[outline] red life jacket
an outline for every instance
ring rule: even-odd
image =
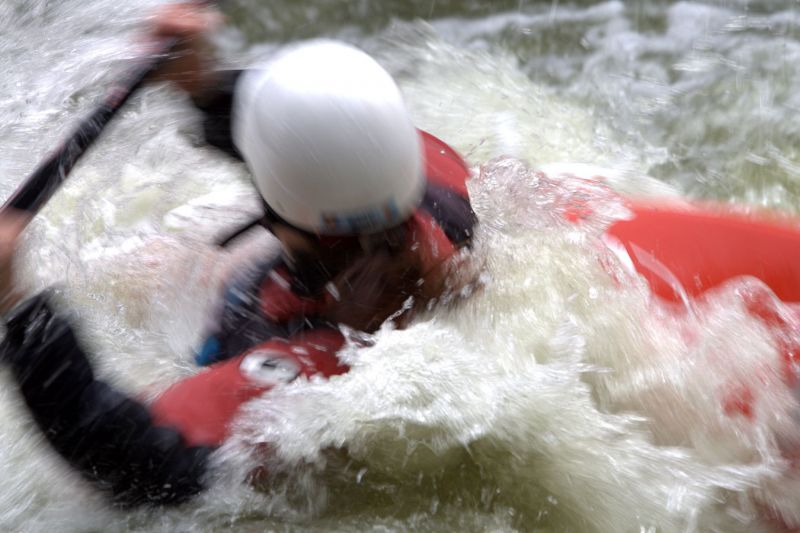
[[[238,356],[212,365],[205,370],[170,386],[151,406],[151,412],[157,425],[177,427],[189,445],[218,446],[227,438],[232,421],[243,404],[281,383],[287,383],[299,377],[331,376],[347,372],[349,368],[338,360],[337,353],[345,341],[338,329],[322,327],[300,332],[286,339],[273,338],[255,346]],[[286,269],[278,268],[269,273],[260,287],[261,310],[268,319],[278,323],[286,323],[298,316],[318,313],[332,302],[325,298],[313,299],[300,296],[291,290],[291,275]],[[469,172],[465,163],[451,147],[426,132],[419,132],[423,141],[428,182],[468,201],[466,182]],[[419,254],[424,273],[430,272],[453,255],[461,242],[453,242],[428,210],[419,208],[409,221],[409,246]]]

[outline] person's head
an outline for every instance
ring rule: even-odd
[[[425,189],[421,143],[395,81],[373,58],[351,46],[330,40],[316,40],[287,48],[263,65],[248,71],[237,87],[234,111],[234,139],[252,174],[255,183],[264,201],[271,229],[289,250],[311,253],[323,241],[341,242],[345,239],[380,233],[403,223],[420,203]]]
[[[410,296],[422,304],[438,294],[439,280],[420,284],[424,269],[417,254],[406,244],[405,223],[421,202],[425,191],[422,142],[393,78],[372,58],[352,46],[328,40],[317,40],[288,48],[260,67],[248,71],[237,88],[233,116],[234,140],[249,168],[264,202],[266,226],[278,237],[295,269],[295,277],[307,292],[318,294],[325,283],[335,287],[341,298],[330,308],[325,318],[362,330],[372,330],[397,311]]]

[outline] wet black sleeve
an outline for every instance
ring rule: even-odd
[[[421,207],[430,214],[445,233],[450,241],[458,247],[471,246],[475,227],[478,221],[477,217],[473,210],[469,199],[444,186],[428,182]]]
[[[42,294],[24,303],[9,318],[6,338],[1,346],[0,357],[10,367],[33,418],[55,450],[86,477],[110,493],[115,503],[124,506],[147,504],[173,504],[182,502],[203,489],[203,480],[211,450],[204,447],[188,447],[179,432],[171,428],[155,426],[146,407],[97,379],[68,322],[56,313],[48,295]]]
[[[203,112],[203,129],[205,137],[207,143],[220,149],[238,160],[242,160],[242,156],[234,144],[232,136],[232,114],[234,91],[237,82],[243,71],[222,71],[220,75],[220,82],[211,92],[207,94],[202,102],[194,102],[195,107]]]

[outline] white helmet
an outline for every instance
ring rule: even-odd
[[[422,165],[421,141],[393,79],[374,59],[352,46],[328,40],[315,40],[287,49],[260,67],[247,71],[237,86],[233,118],[234,140],[253,174],[256,186],[269,207],[285,220],[298,228],[324,235],[371,233],[396,225],[408,217],[421,201],[425,187]]]

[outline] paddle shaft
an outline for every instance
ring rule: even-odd
[[[147,77],[165,60],[178,42],[178,38],[170,37],[162,40],[156,47],[156,53],[141,60],[132,66],[118,83],[113,86],[102,102],[89,116],[84,119],[72,133],[17,189],[6,201],[0,210],[4,211],[9,208],[27,211],[35,215],[46,203],[65,180],[72,168],[99,136],[106,126],[132,95],[144,82]]]

